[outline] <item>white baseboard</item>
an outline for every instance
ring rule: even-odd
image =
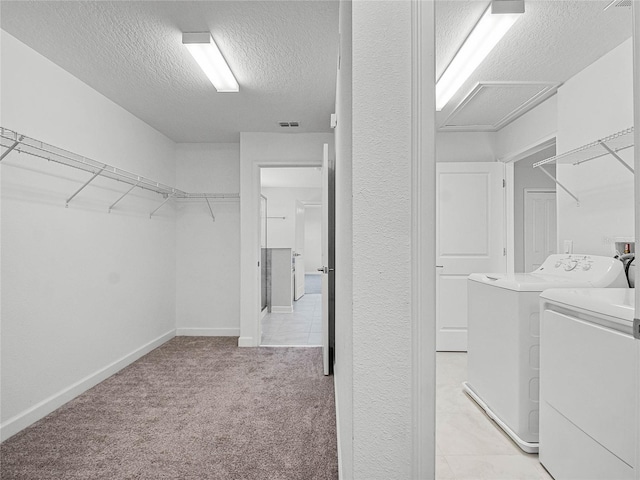
[[[218,336],[222,337],[231,336],[240,336],[240,328],[176,328],[176,336]]]
[[[271,309],[271,313],[293,313],[293,306],[272,306]]]
[[[338,480],[345,478],[343,474],[342,456],[341,445],[341,434],[340,436],[341,429],[338,401],[338,389],[336,383],[337,381],[334,369],[334,396],[336,420],[337,451],[338,461]]]
[[[110,364],[85,377],[73,384],[4,422],[0,427],[0,441],[3,441],[44,417],[71,400],[132,363],[169,340],[176,335],[173,329]]]
[[[267,315],[268,311],[268,307],[265,307],[260,313],[260,320],[261,320]]]
[[[252,337],[239,337],[238,342],[238,347],[253,347],[257,346],[254,342],[254,338]]]

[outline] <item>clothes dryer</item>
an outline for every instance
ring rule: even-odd
[[[593,287],[623,287],[627,285],[622,263],[618,259],[591,255],[555,254],[548,257],[538,269],[528,274],[473,274],[468,277],[468,381],[463,383],[463,388],[516,443],[525,452],[534,453],[538,452],[539,430],[539,368],[540,337],[539,296],[541,292],[550,288]]]

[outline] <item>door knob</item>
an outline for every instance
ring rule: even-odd
[[[317,271],[321,272],[325,274],[327,274],[330,272],[335,271],[333,270],[335,269],[326,267],[322,266],[324,267],[319,267],[318,266]]]

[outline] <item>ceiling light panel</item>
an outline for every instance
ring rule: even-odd
[[[436,107],[438,111],[442,110],[453,96],[461,87],[518,19],[522,13],[492,13],[492,5],[489,6],[436,84]]]
[[[239,92],[239,85],[218,47],[209,32],[193,32],[189,33],[183,33],[182,42],[186,47],[212,83],[218,92]]]

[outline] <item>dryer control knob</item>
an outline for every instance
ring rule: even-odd
[[[591,268],[591,264],[584,264],[586,265],[582,265],[584,266],[582,267],[584,271],[590,270]]]
[[[571,271],[575,269],[578,264],[579,263],[575,260],[571,260],[565,267],[565,271]]]
[[[559,268],[562,264],[562,263],[563,262],[559,261],[555,263],[555,268]]]

